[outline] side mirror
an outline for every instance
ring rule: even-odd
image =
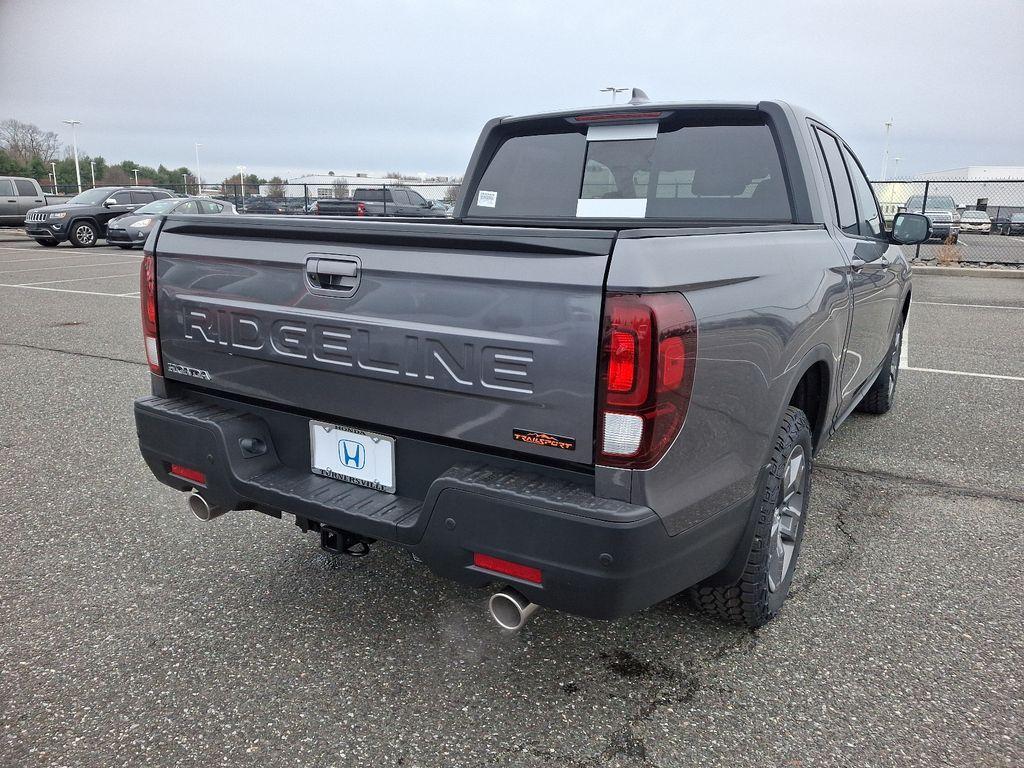
[[[103,204],[104,207],[110,207],[117,204],[117,201],[112,197],[107,199],[106,199]]]
[[[891,234],[891,238],[894,243],[902,245],[910,245],[925,242],[930,234],[930,220],[923,214],[901,212],[896,215],[894,219]]]

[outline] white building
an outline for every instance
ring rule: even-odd
[[[969,166],[960,168],[931,172],[918,175],[917,179],[924,180],[1000,181],[1011,180],[1024,180],[1024,166]]]
[[[287,197],[315,199],[322,197],[341,197],[351,195],[353,190],[359,187],[406,186],[414,189],[428,200],[439,200],[444,198],[449,187],[459,183],[450,177],[430,177],[425,174],[398,179],[392,178],[383,173],[366,171],[344,171],[342,172],[314,173],[287,179],[285,185]],[[265,196],[268,192],[269,185],[261,185],[260,194]]]

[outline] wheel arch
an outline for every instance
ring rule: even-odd
[[[782,410],[789,406],[797,407],[804,412],[811,427],[813,446],[815,454],[827,435],[833,381],[833,370],[827,348],[821,346],[809,353],[797,368],[800,372],[794,379],[789,389],[788,399],[783,403]]]

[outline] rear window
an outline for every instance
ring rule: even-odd
[[[771,129],[765,123],[725,124],[678,124],[657,128],[654,123],[610,126],[574,126],[556,133],[514,136],[504,141],[493,157],[471,199],[469,215],[490,218],[560,218],[564,219],[635,218],[699,221],[791,222],[792,213],[779,155]]]

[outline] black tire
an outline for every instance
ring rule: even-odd
[[[899,363],[902,334],[904,325],[901,320],[892,340],[886,362],[875,381],[855,409],[860,412],[879,415],[886,413],[890,410],[894,401],[899,372]]]
[[[35,241],[40,245],[44,247],[56,247],[59,243],[55,240],[43,239],[35,238]]]
[[[789,593],[804,534],[810,493],[810,478],[812,470],[812,439],[810,425],[803,411],[790,406],[786,411],[774,441],[769,471],[759,492],[753,538],[742,575],[736,583],[728,586],[696,586],[689,591],[694,605],[707,615],[754,628],[761,627],[777,615]],[[802,475],[792,483],[786,483],[792,460],[799,452],[802,462]],[[782,509],[799,504],[799,516],[783,515]],[[780,538],[780,529],[783,517],[787,522]],[[788,556],[782,548],[789,546]]]
[[[97,244],[98,234],[98,228],[92,223],[85,220],[79,220],[71,224],[69,235],[71,244],[75,247],[93,247]]]

